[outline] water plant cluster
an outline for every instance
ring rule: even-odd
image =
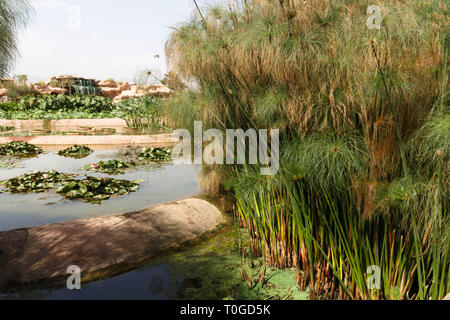
[[[52,189],[58,184],[73,180],[74,176],[75,175],[60,173],[53,170],[48,172],[43,172],[37,171],[33,173],[24,174],[16,178],[13,178],[2,182],[1,184],[5,189],[0,192],[22,193],[37,192],[42,192],[48,189]]]
[[[89,164],[85,166],[85,170],[88,171],[92,171],[110,174],[122,174],[126,171],[124,170],[132,166],[136,165],[136,163],[132,161],[128,162],[122,161],[124,160],[110,159],[112,160],[103,161],[103,160],[96,163]]]
[[[0,156],[7,156],[26,157],[35,156],[43,152],[42,148],[26,142],[18,142],[12,141],[14,142],[3,143],[5,144],[0,144]]]
[[[70,182],[65,184],[55,191],[68,199],[77,200],[81,200],[89,202],[97,202],[109,199],[114,196],[126,195],[137,190],[139,187],[139,181],[118,180],[111,178],[98,178],[89,176],[84,179]]]
[[[285,1],[259,0],[198,8],[200,14],[174,29],[165,51],[173,68],[183,78],[198,83],[198,91],[181,93],[167,101],[166,113],[173,128],[192,128],[193,120],[201,120],[210,127],[223,129],[278,128],[281,134],[280,171],[276,176],[260,176],[258,166],[237,166],[213,168],[226,174],[225,184],[236,203],[236,223],[249,229],[251,255],[262,257],[268,266],[282,268],[294,267],[297,271],[297,285],[302,289],[309,288],[311,298],[370,299],[442,299],[449,290],[449,176],[450,106],[447,88],[448,32],[445,27],[450,9],[445,1],[390,1],[381,5],[384,17],[382,29],[378,32],[366,28],[368,1],[335,0]],[[379,268],[381,282],[375,288],[367,284],[374,266]]]
[[[134,181],[122,180],[118,180],[111,178],[107,178],[85,177],[81,179],[76,179],[76,175],[72,174],[60,173],[53,170],[52,171],[44,172],[37,171],[32,173],[24,174],[18,177],[9,179],[1,182],[0,185],[3,189],[0,192],[23,193],[38,193],[61,186],[55,191],[68,199],[85,201],[92,203],[97,203],[115,196],[125,195],[135,191],[139,188],[139,184],[141,180]]]
[[[136,181],[120,180],[109,178],[100,178],[88,176],[81,179],[76,179],[76,175],[72,174],[60,173],[53,170],[48,172],[34,171],[36,172],[26,174],[0,182],[0,186],[3,188],[0,192],[22,193],[39,192],[54,188],[58,185],[62,185],[56,192],[69,199],[91,202],[98,202],[102,200],[106,200],[114,196],[124,195],[136,191],[139,187],[140,180]],[[128,161],[113,159],[86,165],[85,170],[90,171],[108,174],[123,174],[126,170],[141,164],[139,161],[129,160]],[[30,144],[22,142],[12,142],[6,144],[0,145],[0,155],[23,156],[35,156],[42,152],[42,149]],[[138,154],[143,154],[138,160],[145,160],[145,165],[150,161],[155,162],[168,161],[170,158],[170,149],[164,148],[145,148]],[[93,151],[89,147],[81,145],[74,145],[58,152],[58,155],[67,157],[82,158],[90,155]],[[10,165],[5,164],[8,168]]]
[[[146,147],[142,149],[135,148],[127,149],[122,155],[124,159],[114,159],[103,161],[103,160],[96,163],[89,164],[85,166],[85,170],[110,174],[123,174],[126,170],[130,168],[148,164],[150,162],[159,163],[172,161],[171,148],[153,147],[148,148]]]
[[[153,147],[149,147],[151,148],[143,148],[143,150],[137,155],[137,159],[140,160],[145,160],[161,162],[171,161],[172,159],[172,150],[169,148]]]
[[[81,145],[74,145],[58,152],[58,155],[66,157],[77,158],[83,158],[89,156],[94,151],[87,146]]]

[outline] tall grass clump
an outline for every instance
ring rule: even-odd
[[[227,166],[229,185],[236,202],[236,219],[249,230],[251,254],[261,256],[270,266],[297,268],[297,284],[302,288],[309,287],[312,298],[373,299],[440,299],[449,291],[448,190],[449,146],[447,77],[449,4],[442,0],[427,1],[311,0],[254,0],[230,2],[202,8],[188,21],[175,27],[166,45],[166,54],[174,72],[182,78],[197,84],[198,90],[189,94],[196,97],[191,108],[185,109],[188,104],[174,101],[172,118],[176,120],[178,111],[186,121],[202,120],[218,128],[279,129],[281,134],[281,169],[276,176],[263,177],[254,166]],[[382,29],[370,30],[366,27],[367,7],[378,4],[383,14]],[[380,269],[381,281],[374,289],[368,280],[375,267]]]
[[[117,107],[119,111],[123,113],[123,117],[126,122],[128,127],[141,130],[146,129],[154,129],[162,127],[162,103],[160,98],[148,96],[143,97],[126,99],[120,102]]]

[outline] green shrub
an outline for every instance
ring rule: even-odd
[[[162,113],[162,108],[161,99],[153,97],[147,96],[134,99],[127,99],[119,103],[117,107],[119,111],[123,114],[122,118],[126,121],[128,127],[137,129],[160,128],[162,121],[161,117]]]

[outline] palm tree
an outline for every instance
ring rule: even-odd
[[[17,49],[17,35],[20,29],[24,27],[30,16],[31,8],[29,0],[0,0],[0,78],[6,76],[18,52]]]

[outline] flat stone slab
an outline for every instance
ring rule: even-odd
[[[90,126],[103,128],[112,127],[126,127],[127,125],[125,120],[117,118],[111,118],[107,119],[71,119],[49,120],[14,120],[0,119],[0,126],[13,126],[19,129],[36,129],[45,127],[58,128],[62,128],[84,126]]]
[[[191,241],[225,223],[225,218],[217,208],[205,200],[193,198],[153,207],[136,212],[119,215],[79,220],[0,232],[0,290],[53,281],[60,284],[70,276],[66,273],[68,266],[75,265],[80,267],[83,279],[93,279],[107,275],[109,269],[129,270],[164,250],[176,247],[184,243]]]
[[[171,134],[157,134],[153,135],[103,135],[99,136],[69,135],[30,136],[20,136],[0,137],[0,143],[7,143],[13,141],[17,141],[26,142],[40,146],[55,145],[61,146],[64,145],[73,145],[77,144],[86,145],[140,145],[160,143],[167,144],[175,142]]]

